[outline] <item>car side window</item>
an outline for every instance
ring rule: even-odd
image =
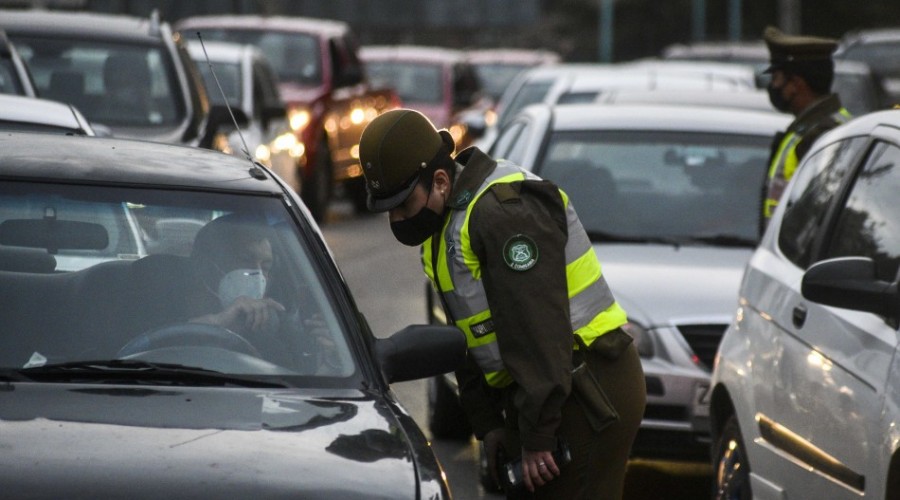
[[[842,208],[824,258],[851,256],[869,257],[875,261],[877,274],[880,279],[892,281],[896,278],[900,261],[900,201],[896,195],[900,190],[900,147],[880,142],[874,149],[869,159],[857,176],[846,202]]]
[[[829,208],[838,192],[847,173],[858,153],[865,143],[864,138],[852,138],[831,144],[820,150],[806,160],[797,172],[793,186],[787,196],[786,207],[778,237],[778,245],[786,257],[798,266],[805,269],[811,262],[813,246],[825,219]]]
[[[513,122],[503,130],[494,144],[489,153],[492,157],[496,158],[509,159],[510,152],[512,148],[516,143],[518,138],[526,127],[523,121]]]

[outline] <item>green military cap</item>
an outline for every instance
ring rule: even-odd
[[[411,109],[397,109],[383,113],[370,122],[364,130],[359,143],[359,158],[366,181],[367,197],[367,206],[370,211],[381,212],[390,210],[402,204],[414,189],[420,174],[438,155],[445,143],[441,135],[424,115]]]
[[[831,61],[831,56],[837,47],[837,40],[819,37],[787,35],[773,26],[769,26],[764,30],[763,37],[770,53],[770,66],[767,73],[777,69],[789,68],[796,65],[812,64]]]

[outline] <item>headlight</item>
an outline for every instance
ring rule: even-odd
[[[289,110],[288,115],[289,123],[292,130],[296,131],[300,131],[306,128],[306,126],[310,123],[311,115],[308,109],[304,108],[293,108]]]
[[[646,358],[653,357],[655,350],[651,333],[641,325],[632,321],[627,322],[624,326],[620,327],[633,338],[636,347],[640,356]]]

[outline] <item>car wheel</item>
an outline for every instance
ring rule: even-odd
[[[721,435],[714,450],[714,499],[719,500],[751,500],[752,496],[750,484],[750,469],[746,448],[742,439],[740,429],[736,417],[732,416],[726,421]]]
[[[302,185],[302,192],[301,197],[316,221],[321,224],[324,222],[331,196],[333,184],[333,178],[330,155],[326,140],[323,139],[318,148],[311,173]]]
[[[433,436],[439,439],[466,440],[470,438],[472,430],[460,404],[457,396],[444,380],[442,376],[429,378],[428,387],[428,424]]]

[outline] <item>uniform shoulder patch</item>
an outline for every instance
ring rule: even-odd
[[[517,234],[506,241],[503,248],[503,257],[506,264],[510,269],[517,271],[526,271],[532,268],[537,263],[539,255],[539,251],[537,246],[533,239],[523,234]]]
[[[519,193],[510,183],[496,183],[489,187],[500,203],[504,203],[521,198]]]

